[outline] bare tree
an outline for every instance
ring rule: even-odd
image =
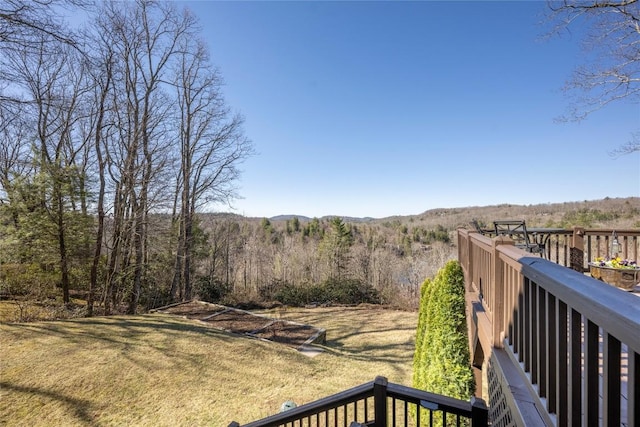
[[[629,100],[633,103],[640,102],[640,2],[636,0],[571,0],[553,1],[549,2],[552,18],[558,25],[557,30],[569,30],[576,24],[584,25],[587,30],[583,43],[587,55],[585,64],[576,69],[565,88],[571,99],[570,110],[564,119],[575,120],[582,120],[591,113],[613,102]],[[640,141],[636,132],[628,143],[615,150],[612,154],[616,155],[629,153],[640,150]]]
[[[238,166],[252,151],[251,144],[242,132],[243,119],[238,115],[231,115],[222,95],[221,88],[221,79],[217,70],[212,67],[206,46],[193,33],[185,31],[179,45],[175,71],[175,85],[179,115],[180,166],[178,175],[176,200],[180,201],[178,220],[179,234],[176,253],[174,277],[170,292],[172,300],[176,300],[180,285],[184,291],[179,293],[187,300],[192,298],[192,285],[191,274],[192,266],[194,217],[198,208],[212,202],[227,202],[235,196],[235,182],[239,174]],[[184,17],[190,27],[195,26],[195,19],[186,11]]]
[[[613,150],[610,154],[615,157],[632,153],[640,150],[640,131],[636,131],[632,133],[630,140],[621,146]]]
[[[114,122],[118,132],[109,151],[110,177],[113,182],[113,229],[108,267],[108,282],[104,299],[106,305],[119,291],[129,296],[128,312],[135,314],[143,285],[147,281],[148,239],[148,217],[153,207],[154,189],[161,189],[165,187],[159,180],[169,157],[170,137],[168,125],[172,103],[168,100],[166,88],[171,62],[180,49],[178,43],[193,23],[187,16],[178,14],[170,4],[162,4],[140,0],[134,3],[107,3],[99,15],[104,19],[103,26],[109,34],[109,42],[113,50],[113,59],[119,66],[114,72],[112,88]]]
[[[0,109],[0,121],[3,125],[0,128],[0,205],[10,205],[13,192],[13,185],[18,177],[30,174],[29,170],[32,166],[29,153],[30,125],[25,113],[25,106],[21,105],[15,105],[10,109]]]
[[[93,259],[91,265],[89,281],[89,291],[87,299],[87,315],[92,316],[94,312],[95,293],[98,288],[98,271],[104,242],[106,210],[105,203],[106,194],[108,158],[107,153],[107,141],[113,127],[108,124],[110,111],[112,111],[109,94],[112,86],[114,70],[114,58],[115,54],[112,47],[108,31],[100,31],[86,36],[94,47],[94,55],[87,55],[88,67],[91,78],[93,93],[93,103],[90,117],[88,134],[93,140],[93,150],[95,157],[95,165],[98,182],[96,205],[97,220]],[[101,30],[105,30],[104,21],[98,18],[96,24]]]
[[[59,1],[47,0],[0,0],[0,111],[9,108],[11,104],[22,102],[22,96],[4,75],[5,66],[3,56],[12,53],[19,53],[24,55],[39,54],[43,44],[56,50],[60,44],[77,47],[75,35],[63,21],[60,13],[65,7],[87,9],[89,5],[89,0],[63,0]]]
[[[1,0],[0,5],[0,43],[5,49],[12,48],[23,51],[27,49],[39,50],[39,44],[41,40],[71,44],[75,44],[74,37],[68,28],[64,26],[54,6],[85,6],[86,2],[78,0],[57,1],[49,0],[33,0],[29,1],[19,0]]]

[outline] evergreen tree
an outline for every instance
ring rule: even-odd
[[[351,229],[340,217],[331,218],[329,231],[323,237],[321,248],[323,253],[327,258],[330,268],[330,274],[332,278],[342,279],[348,263],[349,257],[349,251],[353,241],[353,237]]]
[[[428,280],[422,286],[419,318],[414,359],[414,370],[413,383],[414,387],[464,400],[468,400],[473,394],[475,387],[468,346],[465,310],[464,277],[459,261],[451,260],[443,267],[432,281]]]

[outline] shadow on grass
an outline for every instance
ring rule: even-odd
[[[172,334],[183,334],[187,332],[207,336],[214,336],[218,338],[226,338],[218,330],[192,321],[184,320],[176,316],[172,317],[163,317],[159,315],[139,315],[137,316],[118,316],[83,318],[81,319],[49,321],[29,323],[11,324],[5,325],[5,332],[18,336],[25,332],[59,336],[73,342],[74,340],[83,342],[87,339],[94,339],[114,343],[122,343],[122,339],[146,338],[149,332],[155,331]],[[114,330],[121,333],[114,335]],[[86,326],[93,326],[89,330]]]
[[[406,321],[406,316],[394,310],[362,308],[358,307],[353,308],[335,307],[320,310],[316,313],[310,312],[301,312],[298,320],[296,313],[291,313],[290,319],[321,327],[326,329],[327,339],[324,345],[313,345],[322,349],[324,353],[347,358],[355,361],[379,363],[386,365],[392,370],[401,374],[405,369],[407,364],[411,365],[415,346],[415,332],[417,324],[417,315],[415,320],[416,325]]]
[[[90,414],[91,406],[90,401],[86,400],[73,398],[54,392],[33,387],[27,387],[16,385],[2,381],[0,384],[0,389],[13,392],[41,396],[53,400],[62,402],[70,408],[75,417],[85,425],[90,426],[99,426],[99,425]]]
[[[364,342],[360,345],[354,345],[352,342],[346,345],[341,341],[345,338],[343,336],[333,340],[327,340],[325,344],[321,346],[325,351],[335,354],[346,355],[357,360],[364,360],[396,363],[405,360],[403,356],[398,354],[398,350],[402,348],[406,351],[413,351],[415,345],[413,339],[398,343],[394,343],[382,344],[370,341]],[[379,331],[389,333],[402,331],[402,329],[390,329],[385,331]]]
[[[213,339],[217,342],[233,343],[237,337],[214,328],[175,316],[171,317],[162,315],[139,315],[137,316],[115,316],[86,318],[78,319],[2,325],[2,334],[11,335],[16,340],[20,341],[26,337],[37,335],[45,337],[56,337],[81,348],[89,348],[95,345],[105,344],[112,349],[119,350],[119,357],[128,360],[146,370],[154,370],[153,360],[146,357],[150,351],[154,351],[172,361],[175,365],[186,364],[198,366],[201,361],[198,355],[176,350],[176,342],[190,335],[199,339]],[[140,356],[141,348],[145,356]],[[211,346],[213,353],[216,346]]]
[[[193,334],[205,338],[214,338],[229,343],[243,339],[255,340],[244,335],[225,332],[193,319],[186,319],[179,316],[162,314],[149,314],[133,316],[112,316],[23,324],[5,326],[4,331],[15,334],[18,339],[25,332],[57,336],[84,346],[88,345],[87,341],[94,340],[107,343],[122,349],[121,356],[146,369],[153,369],[148,361],[141,362],[135,357],[136,353],[129,351],[132,347],[145,347],[168,356],[177,363],[183,362],[197,364],[199,360],[196,356],[185,354],[178,354],[173,346],[173,340],[186,334]],[[315,345],[327,353],[359,361],[383,363],[393,367],[400,366],[412,358],[414,346],[413,337],[399,342],[382,342],[375,337],[379,334],[400,334],[412,336],[415,331],[413,327],[396,325],[392,318],[384,324],[379,323],[379,310],[358,310],[356,321],[351,313],[345,315],[345,308],[334,308],[315,313],[302,313],[299,319],[295,313],[283,320],[301,321],[306,324],[327,326],[327,342],[323,345]],[[158,341],[149,340],[149,333],[160,332],[166,336]],[[332,318],[331,324],[323,325],[327,318]]]

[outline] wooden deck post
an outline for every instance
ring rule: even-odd
[[[466,284],[467,292],[473,292],[474,263],[473,260],[473,245],[471,239],[471,231],[467,235],[467,260],[466,258],[467,265],[465,271],[467,275],[466,280]]]
[[[502,335],[504,329],[505,289],[504,279],[503,272],[504,272],[503,263],[498,254],[497,247],[500,245],[515,245],[514,241],[508,237],[504,236],[498,236],[492,239],[493,275],[493,282],[491,288],[492,295],[491,301],[492,342],[494,348],[503,348]]]
[[[375,420],[374,427],[386,427],[387,423],[387,389],[388,381],[386,377],[378,376],[374,381],[374,400]]]
[[[484,427],[488,426],[488,409],[483,399],[478,398],[474,396],[471,399],[471,414],[471,427]]]
[[[585,271],[584,264],[584,228],[580,227],[573,227],[573,235],[571,241],[571,245],[569,249],[570,262],[569,267],[576,271],[583,272]]]

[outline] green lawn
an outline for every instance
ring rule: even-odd
[[[393,382],[410,385],[417,313],[388,310],[377,308],[342,308],[290,309],[277,316],[327,329],[327,342],[321,355],[310,358],[289,347],[220,332],[195,321],[159,314],[0,325],[0,426],[136,425],[145,426],[226,426],[233,420],[244,423],[278,412],[280,405],[288,399],[302,404],[374,379],[376,375],[383,375]]]

